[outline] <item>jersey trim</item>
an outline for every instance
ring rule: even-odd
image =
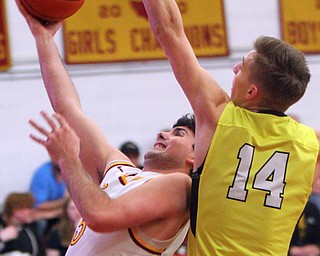
[[[283,117],[287,116],[285,113],[273,110],[258,110],[257,113],[268,114],[274,115],[276,116]]]
[[[110,162],[105,169],[103,177],[104,176],[105,176],[108,171],[114,167],[119,165],[126,166],[135,167],[131,162],[123,160],[124,161],[120,160],[115,160],[117,161]]]
[[[131,238],[135,244],[144,250],[150,253],[157,255],[161,255],[165,250],[166,249],[160,250],[155,248],[147,244],[141,239],[138,236],[130,227],[128,230],[128,231]]]
[[[195,238],[196,236],[196,225],[198,206],[198,197],[199,189],[200,177],[204,166],[204,162],[197,170],[197,171],[192,173],[191,175],[192,183],[191,193],[190,212],[190,224],[191,230]]]

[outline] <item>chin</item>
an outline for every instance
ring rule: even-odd
[[[150,149],[152,150],[147,151],[144,156],[144,161],[146,161],[150,159],[152,159],[152,157],[154,154],[154,150]]]

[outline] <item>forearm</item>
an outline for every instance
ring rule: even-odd
[[[43,78],[52,106],[56,112],[61,112],[66,116],[71,114],[73,109],[81,109],[79,99],[71,80],[65,69],[54,41],[54,36],[60,28],[63,21],[55,22],[45,25],[41,24],[41,22],[28,13],[21,2],[18,0],[16,2],[19,9],[25,18],[35,39]]]
[[[143,0],[144,5],[148,15],[150,26],[157,39],[166,52],[166,48],[170,46],[170,39],[175,35],[173,34],[179,33],[183,31],[183,24],[181,15],[178,6],[174,0]]]
[[[107,148],[104,143],[102,148],[100,146],[104,141],[102,136],[104,136],[101,130],[96,125],[96,124],[86,117],[80,105],[80,100],[72,81],[67,72],[61,59],[56,45],[52,37],[47,36],[43,36],[36,39],[38,52],[42,75],[46,90],[52,106],[55,111],[64,115],[64,116],[75,130],[81,139],[81,159],[84,165],[96,182],[98,182],[100,175],[96,170],[103,170],[105,163],[106,156],[104,155],[100,158],[100,153]],[[95,145],[94,149],[91,145]]]
[[[175,0],[143,0],[144,5],[147,12],[150,25],[154,35],[164,51],[170,63],[177,81],[185,93],[195,112],[198,105],[202,105],[204,98],[212,94],[207,92],[212,89],[215,82],[204,69],[200,66],[192,47],[184,31],[182,17],[177,4]],[[202,113],[204,107],[200,109]]]
[[[66,117],[70,113],[72,113],[72,109],[77,108],[81,109],[79,98],[77,93],[60,57],[57,47],[52,36],[45,34],[37,37],[36,42],[39,59],[43,80],[52,106],[56,112],[63,113]]]
[[[61,170],[69,192],[73,200],[83,219],[86,221],[87,225],[93,229],[97,224],[99,227],[97,216],[101,216],[98,214],[105,211],[102,209],[107,209],[110,201],[110,197],[105,193],[95,184],[87,173],[84,169],[78,157],[77,159],[63,159],[60,163]]]

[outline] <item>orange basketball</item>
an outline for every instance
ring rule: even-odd
[[[83,4],[85,0],[21,0],[22,3],[26,10],[33,16],[41,20],[46,21],[55,21],[65,19],[71,16],[79,10]]]

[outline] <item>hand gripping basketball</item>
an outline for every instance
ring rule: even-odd
[[[83,4],[85,0],[21,0],[21,2],[27,11],[33,16],[38,19],[42,21],[57,21],[65,19],[73,15],[80,9]]]

